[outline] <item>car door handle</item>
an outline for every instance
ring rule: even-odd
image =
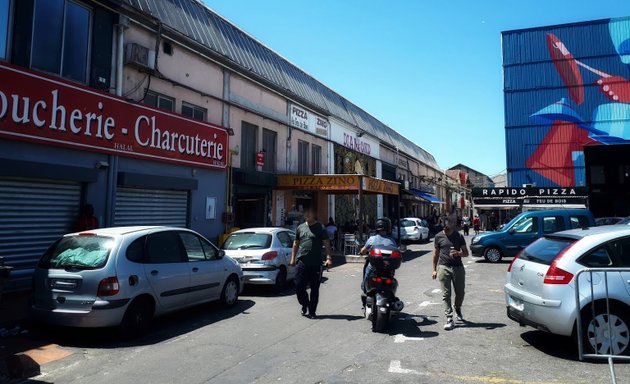
[[[157,276],[159,273],[159,271],[157,270],[153,270],[149,273],[153,276]]]
[[[192,267],[192,272],[198,272],[199,270],[199,268],[198,267],[194,267],[193,269]]]

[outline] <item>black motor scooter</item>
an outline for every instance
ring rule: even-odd
[[[372,249],[368,255],[368,261],[376,270],[368,276],[365,283],[366,287],[364,313],[366,319],[372,320],[372,332],[382,332],[386,330],[392,314],[402,311],[405,304],[396,297],[396,291],[398,287],[398,283],[395,277],[395,270],[399,268],[402,262],[402,255],[399,249],[395,247],[380,247]]]

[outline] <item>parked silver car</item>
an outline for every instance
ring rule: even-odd
[[[191,230],[167,227],[119,227],[98,229],[66,235],[51,245],[40,260],[35,271],[32,316],[35,320],[63,326],[88,327],[119,326],[125,337],[146,331],[153,317],[186,307],[218,299],[228,306],[235,304],[242,289],[242,271],[238,264],[201,235]]]
[[[579,275],[580,307],[576,308],[575,275],[585,267],[600,268],[630,268],[630,228],[626,226],[607,226],[584,229],[577,229],[550,234],[527,246],[510,265],[507,274],[505,288],[508,317],[522,324],[560,335],[575,336],[577,313],[581,311],[584,344],[592,352],[621,354],[630,352],[630,272],[607,272],[610,305],[610,317],[606,310],[606,288],[604,272],[593,272],[592,280],[589,273]],[[610,334],[613,343],[607,342]],[[593,292],[591,296],[591,279]]]
[[[400,234],[401,240],[412,241],[429,241],[430,236],[429,232],[428,223],[424,220],[417,218],[410,217],[402,219],[401,220]],[[398,236],[398,223],[396,222],[392,227],[392,235],[396,240]]]
[[[293,279],[295,274],[295,268],[289,265],[295,233],[283,228],[267,227],[242,229],[234,232],[223,243],[222,248],[226,254],[239,262],[243,271],[245,284],[258,285],[275,285],[276,290],[280,291],[285,287],[287,280]]]

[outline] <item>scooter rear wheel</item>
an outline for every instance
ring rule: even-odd
[[[380,333],[384,331],[387,327],[389,321],[390,313],[389,308],[386,308],[386,311],[382,312],[376,305],[373,307],[372,322],[372,331]]]

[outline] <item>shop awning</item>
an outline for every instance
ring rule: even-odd
[[[436,204],[445,204],[445,203],[434,196],[416,189],[412,188],[410,191],[417,196],[431,203]]]
[[[333,175],[277,175],[277,189],[294,190],[315,190],[324,191],[332,194],[339,193],[352,193],[361,191],[362,193],[371,194],[399,195],[400,184],[382,179],[361,175],[331,174]]]

